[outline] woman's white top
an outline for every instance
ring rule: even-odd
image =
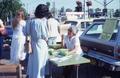
[[[78,46],[77,52],[75,52],[81,54],[81,51],[79,38],[78,36],[74,36],[70,38],[66,35],[64,38],[64,45],[66,45],[66,48],[69,49],[74,49],[75,46]]]
[[[55,18],[49,18],[48,21],[48,27],[49,37],[57,37],[59,35],[58,28],[60,24],[59,23]]]
[[[21,20],[17,26],[13,31],[13,38],[24,37],[23,30],[24,26],[25,28],[26,22],[23,20]]]

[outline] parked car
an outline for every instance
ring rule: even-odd
[[[99,66],[102,66],[109,69],[116,71],[120,71],[120,20],[118,19],[97,19],[95,20],[94,20],[92,25],[87,29],[86,29],[80,37],[80,42],[82,50],[83,50],[84,56],[88,58],[92,61],[94,61],[95,64]]]
[[[7,33],[5,37],[4,35],[4,37],[3,40],[4,38],[3,43],[3,47],[10,47],[12,39],[13,31],[12,27],[10,26],[6,26],[5,29],[6,27],[6,31]]]

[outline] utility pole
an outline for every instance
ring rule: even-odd
[[[108,8],[106,7],[107,5],[107,0],[104,0],[103,4],[104,2],[103,6],[104,4],[104,9]]]
[[[84,0],[84,21],[86,18],[86,5],[85,7],[86,3],[86,0]],[[86,24],[84,22],[84,26],[86,29]]]
[[[86,11],[85,7],[86,1],[84,0],[84,6],[83,4],[84,10],[84,20],[86,17],[85,14],[86,16]]]
[[[53,8],[52,6],[53,12],[53,16],[55,17],[56,10],[55,5],[55,0],[52,0],[52,4]]]
[[[90,8],[88,7],[92,6],[92,2],[89,0],[87,0],[86,4],[88,9],[88,19],[90,17],[89,14],[89,10]]]
[[[107,8],[107,5],[114,1],[115,0],[112,0],[108,2],[106,1],[108,0],[104,0],[102,4],[101,2],[97,0],[93,0],[96,2],[104,6],[104,8]],[[119,0],[119,1],[120,1],[120,0]]]
[[[27,13],[29,13],[28,2],[27,2],[26,6],[27,4]]]
[[[106,18],[107,14],[107,5],[108,5],[112,2],[115,0],[112,0],[108,2],[107,0],[102,1],[104,2],[102,4],[101,2],[97,0],[93,0],[100,4],[104,7],[103,10],[103,14]]]
[[[120,9],[120,0],[119,1],[119,11]]]
[[[104,2],[103,7],[104,5],[103,14],[106,18],[107,16],[107,0],[104,0],[103,4]]]

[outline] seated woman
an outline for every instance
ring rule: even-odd
[[[62,36],[62,45],[63,47],[68,49],[70,52],[77,53],[81,54],[82,52],[80,46],[79,37],[77,35],[76,37],[77,31],[76,27],[71,27],[68,29],[68,33],[65,37],[64,35],[64,39]]]
[[[71,27],[68,29],[68,33],[66,36],[65,35],[63,39],[62,37],[62,43],[63,47],[68,49],[69,51],[69,52],[73,53],[82,54],[82,52],[80,46],[79,38],[80,37],[76,36],[77,31],[75,27]],[[63,70],[63,74],[65,78],[70,78],[70,74],[71,75],[73,70],[75,69],[74,66],[66,66],[68,67],[64,67]]]

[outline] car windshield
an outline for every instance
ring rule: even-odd
[[[75,21],[65,21],[64,25],[65,24],[70,24],[74,26],[78,25],[77,24],[77,22]]]
[[[102,28],[103,30],[102,26],[103,28],[103,24],[93,24],[93,25],[86,34],[97,34],[98,32],[98,34],[102,33]]]
[[[85,35],[92,38],[101,39],[101,34],[102,36],[103,32],[104,27],[103,29],[104,23],[94,23],[89,29],[86,33]],[[116,38],[116,34],[118,31],[117,25],[116,27],[113,31],[112,33],[109,33],[113,35],[110,37],[110,40],[115,40]]]

